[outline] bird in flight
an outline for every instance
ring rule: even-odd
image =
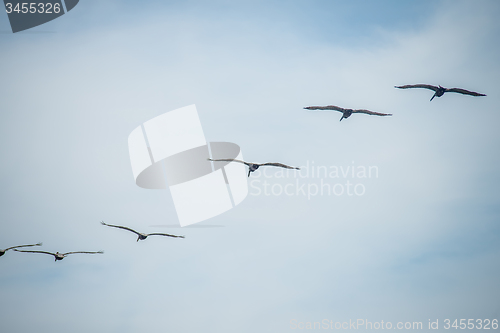
[[[251,163],[235,159],[210,159],[210,158],[207,160],[216,162],[219,161],[235,162],[242,163],[248,166],[249,167],[248,178],[250,175],[250,173],[255,171],[261,166],[272,166],[284,168],[289,169],[293,169],[300,170],[300,168],[296,167],[292,167],[284,164],[278,163],[265,163],[259,164],[255,163]]]
[[[395,88],[403,89],[414,88],[423,88],[432,90],[435,92],[430,101],[432,101],[434,97],[440,97],[446,92],[453,92],[467,95],[476,96],[487,96],[484,94],[478,93],[459,88],[445,88],[439,85],[440,86],[436,86],[425,84],[414,84],[416,85],[411,85],[395,86]]]
[[[6,251],[17,248],[25,247],[40,246],[42,245],[42,243],[38,243],[36,244],[26,245],[22,245],[10,247],[6,249],[2,250],[0,248],[0,256],[2,256],[4,255]]]
[[[363,109],[347,109],[332,105],[328,105],[330,106],[316,106],[304,107],[304,109],[313,110],[332,110],[342,112],[342,116],[340,119],[340,121],[345,118],[349,118],[353,113],[361,113],[370,115],[385,116],[392,116],[392,114],[390,114],[375,112]]]
[[[155,235],[172,237],[177,238],[185,238],[184,236],[180,236],[163,233],[154,233],[146,234],[138,232],[130,228],[123,226],[122,226],[107,224],[105,222],[101,221],[101,224],[106,226],[118,228],[122,229],[127,230],[134,233],[138,235],[137,241],[142,240],[144,240],[149,236]]]
[[[19,250],[15,249],[14,251],[20,252],[33,253],[37,253],[48,254],[54,256],[56,261],[64,259],[67,255],[74,254],[80,254],[78,253],[87,254],[101,254],[105,253],[102,251],[92,252],[82,251],[70,252],[64,253],[60,253],[58,252],[54,253],[43,251],[33,251]]]

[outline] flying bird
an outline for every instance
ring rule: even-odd
[[[185,238],[184,236],[180,236],[163,233],[154,233],[146,234],[138,232],[130,228],[123,226],[122,226],[107,224],[105,222],[101,221],[101,224],[107,226],[118,228],[122,229],[127,230],[134,233],[138,235],[137,241],[142,240],[144,240],[149,236],[155,235],[172,237],[179,238]]]
[[[40,246],[42,245],[42,243],[38,243],[36,244],[26,245],[22,245],[10,247],[6,249],[2,250],[0,248],[0,256],[2,256],[4,255],[6,251],[17,248],[25,247]]]
[[[467,95],[476,96],[487,96],[484,94],[478,93],[459,88],[445,88],[439,85],[440,86],[436,86],[425,84],[414,84],[416,85],[411,85],[395,86],[395,88],[403,89],[414,88],[423,88],[432,90],[435,92],[430,101],[432,101],[434,97],[440,97],[446,92],[453,92]]]
[[[245,164],[249,167],[248,178],[250,175],[250,173],[255,171],[261,166],[272,166],[284,168],[289,169],[293,169],[300,170],[300,168],[296,167],[292,167],[284,164],[278,163],[265,163],[259,164],[255,163],[251,163],[235,159],[210,159],[210,158],[207,160],[216,162],[219,161],[236,162]]]
[[[353,113],[361,113],[370,115],[385,116],[392,116],[392,114],[390,114],[375,112],[363,109],[347,109],[332,105],[328,105],[330,106],[316,106],[304,107],[304,109],[313,110],[332,110],[342,112],[342,116],[340,119],[340,121],[345,118],[349,118]]]
[[[56,261],[64,259],[67,255],[74,254],[82,253],[83,254],[102,254],[105,252],[101,251],[93,252],[82,251],[70,252],[64,253],[60,253],[58,252],[54,253],[43,251],[33,251],[19,250],[15,249],[14,251],[20,252],[33,253],[37,253],[48,254],[54,256]]]

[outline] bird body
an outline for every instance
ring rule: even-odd
[[[296,167],[289,166],[281,163],[262,163],[262,164],[246,162],[241,160],[233,159],[210,159],[210,158],[207,160],[217,162],[221,161],[228,162],[236,162],[244,164],[248,166],[249,167],[248,178],[250,175],[250,173],[255,171],[261,166],[272,166],[284,168],[289,169],[293,169],[300,170],[300,168]]]
[[[304,107],[304,109],[313,110],[324,110],[322,111],[329,110],[338,111],[342,113],[342,118],[341,116],[340,121],[345,118],[349,118],[352,114],[357,113],[361,113],[370,115],[385,116],[392,116],[392,114],[381,113],[368,110],[364,109],[349,109],[343,108],[333,105],[330,105],[326,106],[316,106]]]
[[[180,236],[163,233],[153,233],[147,234],[138,232],[128,227],[115,225],[107,224],[102,221],[101,220],[101,224],[107,226],[122,229],[132,232],[138,235],[137,242],[140,240],[144,240],[149,236],[155,235],[172,237],[177,238],[185,238],[184,236]]]
[[[2,256],[9,250],[24,247],[40,246],[42,245],[41,241],[40,243],[28,245],[22,245],[10,247],[6,249],[2,250],[0,248],[0,256]]]
[[[430,101],[432,101],[435,97],[439,97],[443,96],[445,92],[453,92],[462,94],[466,95],[477,96],[485,96],[487,95],[459,88],[445,88],[440,85],[439,86],[435,86],[426,84],[415,84],[413,85],[412,85],[395,86],[395,88],[403,89],[416,88],[422,88],[432,90],[435,92]]]
[[[57,261],[64,259],[67,255],[74,254],[79,254],[77,253],[86,254],[102,254],[105,252],[101,251],[94,252],[82,251],[77,251],[73,252],[61,253],[57,252],[55,253],[44,251],[33,251],[19,250],[15,249],[15,251],[20,252],[33,253],[37,253],[48,254],[54,256],[56,262]]]

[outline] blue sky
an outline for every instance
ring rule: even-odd
[[[0,248],[43,240],[46,251],[106,250],[103,256],[75,256],[56,263],[50,257],[10,252],[0,258],[0,331],[11,332],[289,332],[292,318],[302,322],[323,320],[420,321],[452,319],[492,319],[500,317],[499,291],[499,143],[499,4],[494,1],[349,1],[240,2],[82,1],[71,12],[47,24],[12,35],[6,15],[0,15],[0,106],[3,114],[0,124],[1,183]],[[151,226],[176,224],[177,216],[168,191],[148,191],[134,185],[127,147],[127,136],[138,125],[162,113],[196,103],[207,140],[237,142],[247,160],[259,162],[276,161],[292,165],[378,166],[379,178],[360,180],[367,190],[363,196],[250,196],[239,206],[204,223],[222,228],[170,228]],[[460,87],[485,93],[487,98],[448,94],[429,103],[430,90],[395,90],[393,85],[423,83]],[[100,226],[99,220],[145,230],[186,234],[186,239],[149,239],[138,244],[133,236]],[[395,114],[391,117],[354,116],[339,123],[339,113],[306,112],[304,106],[330,104]],[[248,180],[258,187],[266,178],[258,172]],[[285,185],[291,180],[273,177],[267,182]]]

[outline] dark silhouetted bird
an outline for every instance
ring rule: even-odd
[[[17,248],[28,247],[36,246],[40,246],[42,245],[41,241],[40,243],[28,245],[22,245],[10,247],[6,249],[2,250],[0,248],[0,256],[2,256],[4,255],[6,251]]]
[[[92,252],[82,251],[70,252],[64,253],[60,253],[58,252],[54,253],[43,251],[35,251],[17,250],[13,250],[19,252],[33,253],[37,253],[48,254],[54,256],[56,261],[64,259],[67,255],[74,254],[80,254],[78,253],[85,254],[101,254],[105,253],[102,251]]]
[[[216,162],[220,161],[235,162],[242,163],[248,166],[249,167],[248,178],[250,175],[250,173],[255,171],[261,166],[271,166],[284,168],[289,169],[294,169],[299,170],[301,169],[297,167],[293,167],[279,163],[264,163],[260,164],[256,163],[251,163],[239,160],[233,159],[209,159],[207,160]]]
[[[138,235],[137,241],[141,240],[145,240],[148,236],[158,235],[159,236],[165,236],[177,238],[185,238],[184,236],[180,236],[163,233],[154,233],[146,234],[138,232],[130,228],[123,226],[122,226],[107,224],[102,221],[101,220],[101,224],[107,226],[123,229],[134,233]]]
[[[349,118],[352,114],[358,113],[369,114],[367,115],[388,116],[392,116],[392,114],[390,114],[375,112],[363,109],[347,109],[332,105],[328,105],[330,106],[316,106],[304,107],[304,109],[313,110],[331,110],[338,111],[342,113],[342,118],[341,116],[340,121],[345,118]]]
[[[485,96],[487,95],[475,92],[474,92],[459,88],[445,88],[439,85],[440,86],[436,86],[425,84],[417,84],[413,85],[395,86],[395,88],[403,89],[416,88],[423,88],[432,90],[435,92],[430,101],[432,101],[434,97],[440,97],[446,92],[453,92],[467,95],[476,96]]]

